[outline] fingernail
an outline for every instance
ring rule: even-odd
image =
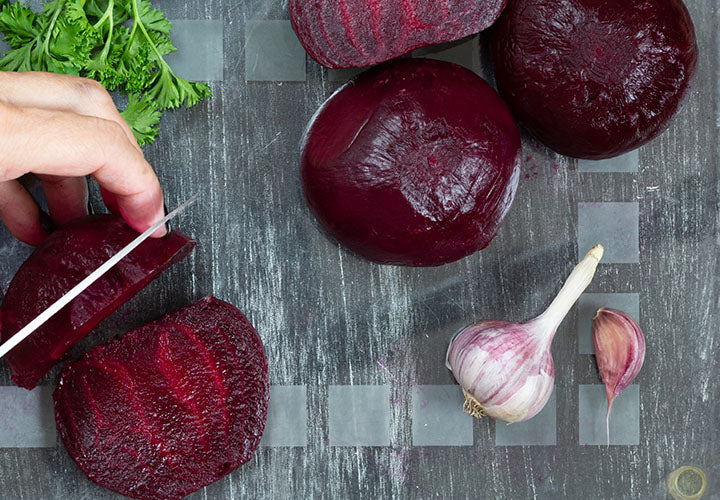
[[[149,218],[144,218],[144,220],[131,219],[127,214],[122,205],[119,209],[120,214],[129,226],[139,233],[143,233],[153,226],[153,225],[164,217],[162,211]],[[166,225],[164,224],[151,234],[151,237],[156,238],[164,236],[167,232]]]
[[[167,204],[166,204],[163,199],[163,213],[165,217],[169,212]],[[171,221],[168,221],[165,225],[166,231],[168,231],[168,232],[172,230],[171,225]]]
[[[166,224],[164,224],[156,230],[151,236],[151,237],[155,238],[159,238],[165,236],[168,232],[168,230]]]
[[[167,223],[160,227],[151,235],[153,238],[157,238],[165,236],[168,232],[169,228]],[[164,217],[167,213],[167,206],[163,202],[163,212],[154,220],[156,221]]]

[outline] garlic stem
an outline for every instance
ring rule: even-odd
[[[556,297],[545,312],[533,320],[522,323],[502,321],[486,321],[475,323],[464,328],[453,338],[447,351],[446,364],[462,388],[465,399],[463,411],[477,418],[484,415],[511,423],[524,421],[538,414],[546,404],[552,392],[554,383],[554,368],[550,346],[558,326],[574,303],[590,282],[603,252],[603,247],[597,244],[573,270]]]
[[[550,332],[554,331],[564,318],[577,300],[590,283],[593,277],[598,264],[603,255],[604,251],[603,246],[598,244],[592,248],[580,262],[576,265],[559,292],[547,309],[536,320],[540,322],[546,322]]]

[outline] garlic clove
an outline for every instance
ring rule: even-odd
[[[602,380],[606,387],[608,406],[606,416],[606,423],[607,441],[609,446],[609,417],[613,401],[635,378],[643,365],[645,354],[645,338],[637,322],[627,314],[618,310],[607,308],[600,308],[593,320],[593,338],[597,363]]]

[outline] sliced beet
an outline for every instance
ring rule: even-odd
[[[498,89],[515,116],[537,137],[555,151],[572,157],[598,159],[612,157],[636,148],[657,136],[665,129],[687,92],[696,68],[698,52],[692,21],[681,0],[513,0],[494,29],[492,40],[492,52]]]
[[[310,209],[325,229],[342,244],[366,258],[380,263],[419,266],[439,265],[459,259],[487,246],[495,235],[513,199],[518,178],[519,133],[510,112],[495,91],[474,73],[451,63],[419,59],[401,59],[376,67],[361,74],[329,98],[311,121],[302,143],[301,173],[304,192]]]
[[[232,305],[210,296],[187,307],[180,309],[104,345],[93,348],[80,359],[67,364],[62,371],[54,396],[56,422],[61,437],[69,453],[91,480],[110,490],[138,499],[178,499],[217,480],[249,460],[259,445],[266,419],[269,394],[268,367],[261,339],[243,314]]]
[[[449,0],[437,3],[425,0],[319,0],[289,0],[290,19],[300,41],[308,53],[321,64],[329,68],[361,67],[378,63],[397,57],[423,46],[457,40],[484,30],[494,23],[504,8],[508,0]]]
[[[30,389],[77,343],[85,337],[97,324],[136,294],[171,265],[185,257],[195,245],[195,241],[174,231],[159,239],[148,239],[11,351],[6,357],[13,380],[18,386]],[[3,300],[1,337],[4,342],[138,235],[120,216],[104,214],[81,218],[53,232],[30,256],[22,265],[14,277]]]

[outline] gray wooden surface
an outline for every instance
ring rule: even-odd
[[[667,498],[667,474],[681,465],[699,465],[709,477],[705,498],[720,498],[720,383],[718,327],[720,323],[719,215],[720,201],[718,129],[720,125],[718,71],[720,64],[719,13],[716,0],[688,1],[701,48],[697,78],[690,98],[668,132],[641,149],[638,173],[578,173],[576,161],[553,154],[525,135],[524,152],[537,167],[521,178],[516,200],[497,238],[485,251],[440,268],[418,269],[374,265],[347,252],[323,234],[305,206],[299,183],[297,144],[308,118],[340,82],[330,82],[326,71],[308,58],[306,82],[246,82],[244,76],[245,20],[287,18],[286,5],[270,1],[155,0],[171,19],[220,19],[224,21],[224,81],[212,83],[215,97],[192,110],[165,115],[160,141],[145,150],[164,186],[168,207],[173,207],[202,187],[202,199],[175,224],[200,242],[195,252],[119,310],[74,350],[75,354],[210,293],[235,304],[247,314],[265,341],[272,385],[307,385],[308,441],[306,448],[261,448],[251,462],[190,498],[499,498],[642,499]],[[556,366],[557,442],[556,446],[495,446],[493,421],[474,421],[474,446],[417,447],[411,443],[410,391],[418,384],[453,384],[443,359],[450,336],[460,327],[479,319],[527,320],[543,309],[577,258],[577,205],[581,202],[631,201],[640,203],[640,264],[602,264],[589,292],[640,292],[641,321],[648,343],[646,362],[636,382],[640,385],[640,443],[632,446],[579,446],[578,441],[578,384],[599,384],[593,356],[578,354],[575,309],[561,326],[552,349]],[[117,496],[87,480],[59,443],[54,449],[0,449],[0,481],[3,499],[97,499]],[[328,440],[328,385],[391,385],[390,447],[331,447]],[[4,289],[28,250],[0,230],[0,287]],[[5,365],[0,368],[0,385],[11,384]],[[486,54],[481,52],[482,73],[490,77]],[[57,368],[42,383],[54,385]]]

